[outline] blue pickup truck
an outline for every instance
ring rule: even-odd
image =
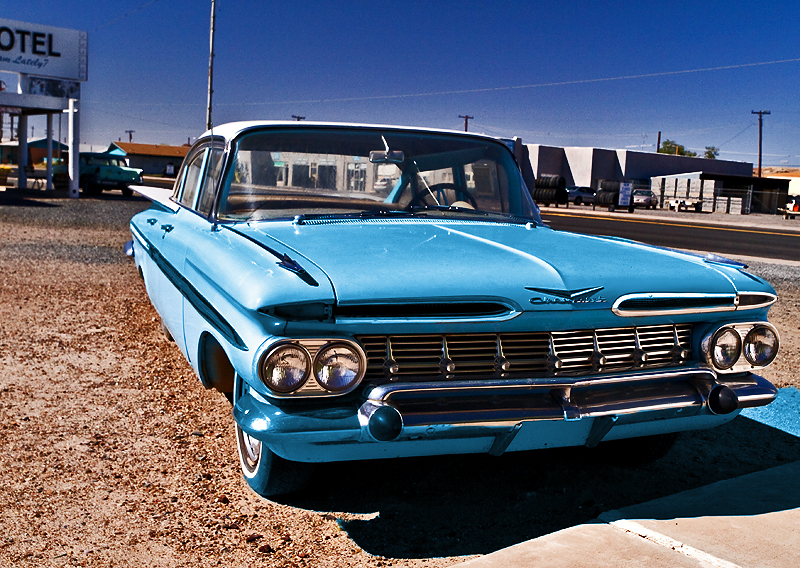
[[[128,197],[132,195],[131,185],[142,185],[142,176],[143,170],[129,167],[123,156],[107,153],[97,153],[81,152],[79,156],[79,187],[88,195],[100,195],[104,189],[119,189],[124,196]],[[66,166],[56,166],[53,174],[67,174]]]

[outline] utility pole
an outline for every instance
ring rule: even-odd
[[[658,131],[657,146],[656,153],[658,153],[660,149],[661,139],[661,131]]]
[[[468,122],[470,119],[474,119],[474,116],[464,115],[459,115],[459,118],[464,118],[464,131],[467,132],[468,130]]]
[[[751,111],[751,114],[759,114],[759,141],[758,164],[758,177],[761,177],[762,173],[762,137],[763,115],[769,115],[771,114],[769,110],[764,111]]]
[[[208,130],[212,130],[212,105],[213,83],[213,71],[214,49],[215,21],[215,0],[211,0],[211,12],[210,35],[210,53],[209,60],[208,83],[208,101],[206,126]]]
[[[305,116],[291,115],[291,117],[297,121],[300,121],[305,119],[306,118]]]
[[[129,143],[132,143],[132,134],[136,131],[132,130],[125,130],[129,137]]]

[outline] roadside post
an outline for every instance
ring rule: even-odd
[[[741,213],[745,215],[749,215],[751,213],[752,201],[753,194],[754,188],[751,184],[748,189],[745,197],[742,201],[742,209]]]
[[[700,182],[699,197],[699,209],[695,209],[699,212],[703,211],[704,201],[704,184],[705,180],[701,178]]]

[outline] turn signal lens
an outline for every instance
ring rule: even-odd
[[[771,363],[777,355],[779,342],[777,335],[773,330],[765,326],[756,326],[746,336],[744,342],[744,354],[748,362],[755,366],[765,366]]]
[[[314,375],[318,383],[325,389],[331,392],[341,392],[346,391],[353,387],[363,377],[364,362],[361,355],[352,347],[343,343],[335,343],[325,347],[317,353],[314,363]]]
[[[738,333],[734,329],[728,328],[722,328],[715,336],[712,342],[711,356],[714,366],[720,369],[729,369],[736,363],[741,353],[741,339]]]
[[[264,360],[262,368],[262,379],[266,386],[277,393],[287,393],[295,391],[304,385],[310,373],[310,358],[305,349],[293,344],[281,346],[272,351]]]

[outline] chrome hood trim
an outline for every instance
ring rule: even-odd
[[[765,292],[746,292],[739,294],[667,293],[643,293],[627,294],[619,297],[612,305],[612,310],[618,317],[643,317],[661,315],[696,314],[767,308],[776,302],[777,295]]]
[[[621,317],[635,317],[661,315],[686,314],[695,314],[716,312],[733,311],[737,309],[739,299],[736,294],[670,293],[637,293],[622,295],[612,304],[612,312]]]

